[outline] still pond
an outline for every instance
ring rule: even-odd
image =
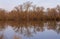
[[[1,20],[0,25],[0,39],[60,39],[60,22],[58,21],[59,22],[55,21],[46,21],[48,22],[41,21],[37,21],[23,22],[11,22],[13,21],[7,22],[2,22]]]

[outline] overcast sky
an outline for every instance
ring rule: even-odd
[[[32,4],[34,4],[45,7],[45,8],[50,7],[56,7],[56,5],[60,5],[60,0],[0,0],[0,8],[2,8],[6,10],[11,10],[16,6],[20,4],[24,4],[22,3],[29,1],[34,3]]]

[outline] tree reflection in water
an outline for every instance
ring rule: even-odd
[[[56,34],[59,34],[60,32],[60,22],[54,21],[46,21],[48,22],[40,21],[33,21],[25,22],[27,21],[21,22],[16,22],[10,21],[8,22],[0,22],[0,31],[4,29],[6,25],[7,27],[7,25],[11,26],[16,33],[23,34],[25,36],[31,37],[32,36],[38,32],[42,32],[46,29],[48,30],[52,30],[58,33]],[[20,39],[15,36],[15,38],[13,39],[17,38],[15,39]],[[0,36],[0,38],[1,38],[1,37]]]
[[[5,28],[2,32],[1,34],[0,32],[1,37],[0,35],[0,39],[21,39],[21,37],[15,33],[15,32],[11,26],[9,26],[5,27]]]

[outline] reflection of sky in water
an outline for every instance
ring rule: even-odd
[[[55,31],[57,30],[49,29],[49,31],[47,26],[48,26],[47,22],[46,25],[45,23],[43,29],[45,30],[41,32],[42,31],[36,31],[36,33],[34,33],[33,29],[34,31],[34,27],[33,26],[31,27],[27,27],[27,30],[24,26],[23,28],[22,26],[22,33],[20,33],[21,31],[21,30],[19,30],[20,32],[16,32],[15,30],[19,29],[17,27],[16,28],[11,26],[6,27],[1,31],[0,32],[0,37],[2,32],[4,36],[4,39],[13,39],[14,35],[18,36],[16,37],[21,37],[23,39],[60,39],[60,34]],[[38,28],[38,27],[39,26],[35,27]],[[56,28],[57,28],[57,27],[56,26]],[[31,35],[31,36],[30,37],[30,35]]]
[[[7,26],[9,27],[5,28],[4,33],[4,38],[7,39],[12,39],[12,38],[15,33],[13,29],[12,28],[12,27]]]
[[[0,36],[3,32],[3,39],[13,39],[15,34],[17,36],[19,37],[20,36],[16,33],[15,32],[11,26],[9,26],[5,28],[2,32],[1,34],[0,32]]]
[[[58,34],[52,30],[46,30],[42,32],[36,32],[38,33],[33,36],[34,37],[28,38],[30,39],[60,39],[60,34]],[[29,39],[26,37],[24,36],[23,39]]]

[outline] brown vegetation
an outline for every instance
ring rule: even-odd
[[[47,8],[45,11],[44,7],[40,7],[38,6],[32,5],[32,2],[27,2],[23,4],[16,7],[12,10],[9,12],[5,11],[7,10],[0,9],[0,20],[7,21],[7,20],[10,21],[16,21],[27,20],[25,21],[34,20],[58,20],[56,21],[60,20],[60,6],[58,4],[57,7],[53,8]]]

